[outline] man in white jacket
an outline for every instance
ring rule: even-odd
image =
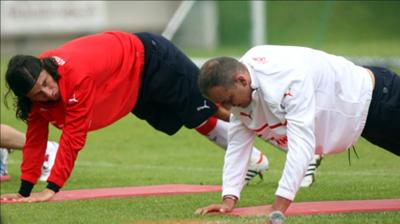
[[[223,174],[223,203],[198,209],[195,213],[202,214],[215,211],[228,212],[232,210],[240,196],[254,138],[258,136],[288,153],[283,172],[270,213],[270,220],[280,220],[284,218],[284,213],[294,199],[308,165],[315,154],[325,155],[342,152],[354,144],[361,135],[371,142],[395,154],[400,156],[400,77],[385,68],[357,66],[344,58],[313,49],[301,47],[265,45],[252,48],[239,60],[227,57],[211,59],[202,66],[199,83],[202,94],[232,111],[228,136],[228,148],[226,153]]]

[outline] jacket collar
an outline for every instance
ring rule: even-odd
[[[249,65],[245,64],[246,67],[250,75],[251,83],[250,85],[253,91],[252,92],[252,97],[253,101],[255,98],[255,94],[256,96],[259,86],[260,86],[259,81],[256,76],[255,73],[255,72],[251,66],[252,65]]]
[[[251,82],[251,88],[255,90],[259,88],[260,85],[258,80],[255,74],[255,72],[251,66],[252,65],[245,65],[248,70],[249,74],[250,74]]]

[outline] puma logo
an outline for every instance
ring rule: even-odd
[[[205,99],[204,101],[204,105],[197,107],[197,111],[199,111],[205,109],[211,109],[209,108],[211,107],[206,104],[207,103]]]
[[[56,62],[58,65],[63,66],[66,62],[61,58],[57,56],[53,56],[53,58]]]
[[[243,116],[248,117],[251,121],[252,118],[250,113],[248,114],[249,113],[240,112],[240,115]]]
[[[289,96],[293,96],[290,89],[288,91],[284,93],[284,97]]]
[[[75,94],[73,94],[72,98],[68,99],[68,103],[70,104],[77,103],[79,102],[77,98],[76,99]]]

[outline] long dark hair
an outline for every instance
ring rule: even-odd
[[[25,96],[33,87],[37,80],[39,76],[41,71],[44,69],[52,76],[55,81],[59,81],[59,75],[57,71],[58,66],[54,58],[50,57],[40,59],[36,57],[28,55],[14,55],[8,63],[8,67],[5,75],[8,90],[5,96],[4,103],[8,108],[7,99],[12,91],[14,94],[13,100],[15,105],[13,105],[16,110],[16,117],[26,122],[30,113],[32,109],[32,103],[30,99]]]

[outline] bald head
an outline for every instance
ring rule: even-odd
[[[233,86],[235,81],[235,75],[242,72],[246,71],[246,67],[236,59],[229,57],[219,57],[208,60],[201,68],[200,73],[198,78],[198,82],[201,93],[207,97],[209,97],[209,89],[215,87],[221,86],[227,88]]]

